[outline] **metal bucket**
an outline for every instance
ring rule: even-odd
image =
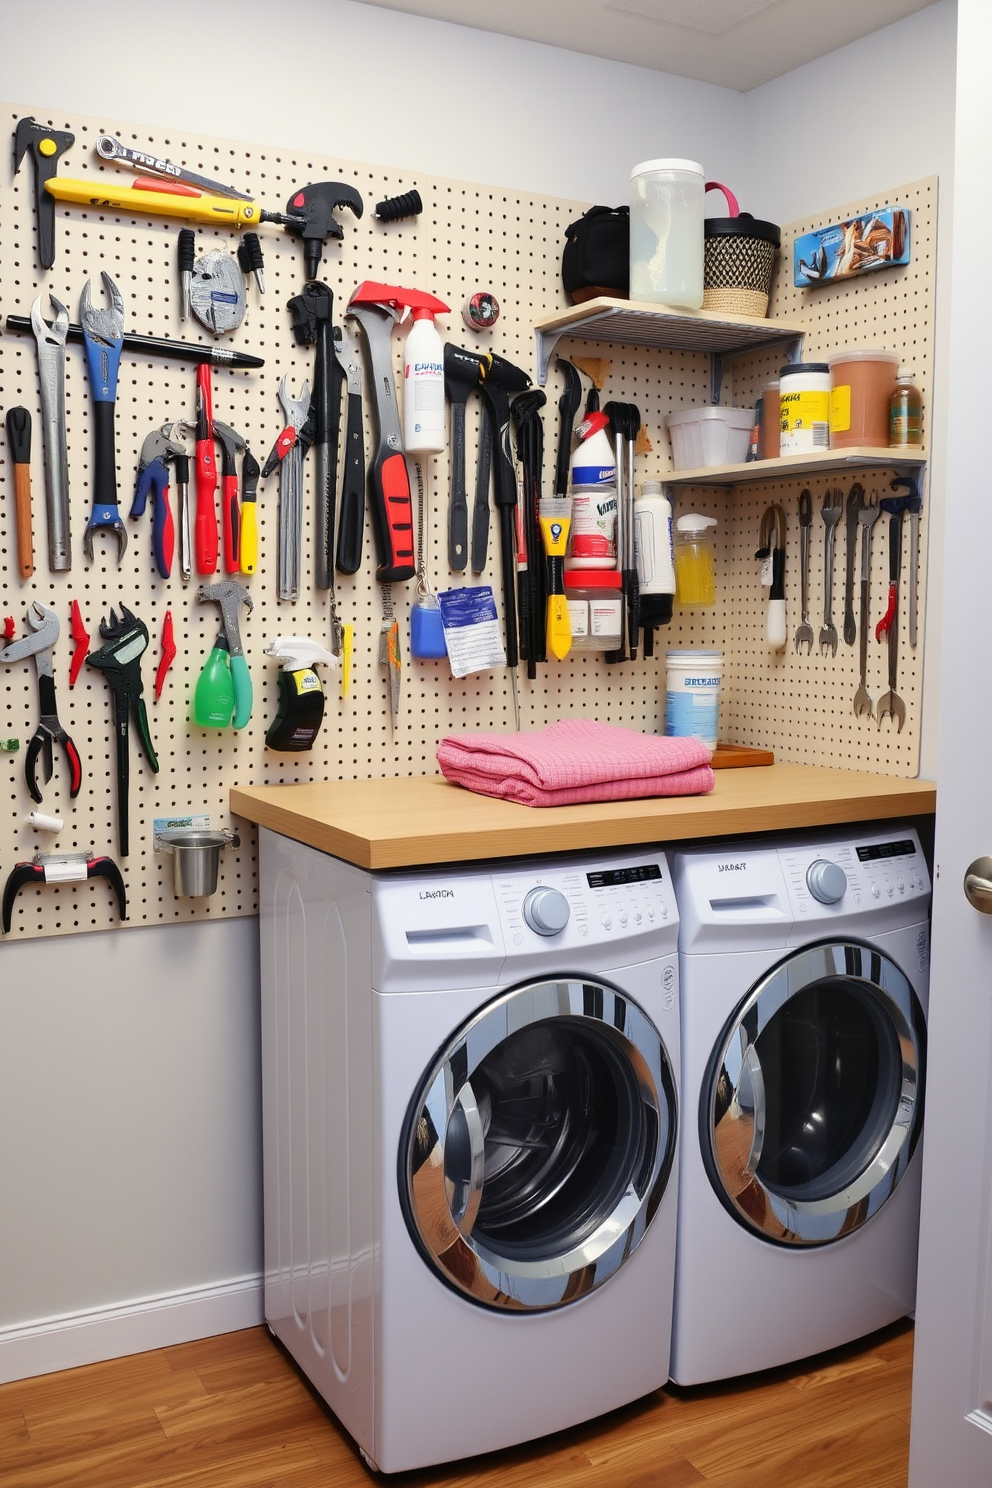
[[[189,830],[176,829],[160,833],[155,838],[155,847],[173,855],[175,894],[182,897],[206,897],[212,895],[217,889],[220,850],[227,845],[237,847],[241,844],[238,835],[229,831]]]

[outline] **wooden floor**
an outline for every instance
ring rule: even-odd
[[[681,1390],[670,1387],[593,1423],[535,1443],[459,1464],[377,1480],[366,1471],[355,1448],[264,1328],[248,1330],[0,1387],[0,1484],[7,1488],[258,1488],[367,1488],[376,1481],[450,1488],[654,1488],[702,1484],[733,1488],[906,1488],[913,1336],[910,1323],[900,1323],[862,1342],[798,1365],[722,1386]]]

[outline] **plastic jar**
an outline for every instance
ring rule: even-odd
[[[777,379],[765,384],[762,391],[762,408],[761,431],[758,459],[777,458],[780,453],[780,410],[779,405],[780,385]]]
[[[563,577],[571,627],[572,651],[613,651],[619,649],[622,639],[623,601],[621,572],[609,568],[597,570],[567,571]]]
[[[831,375],[830,422],[830,448],[866,447],[885,448],[889,443],[889,404],[895,388],[899,357],[894,353],[878,349],[858,349],[838,353],[828,359]]]
[[[723,653],[713,650],[668,650],[667,657],[665,735],[669,737],[697,737],[712,750],[717,746],[720,689],[723,666]]]
[[[811,453],[827,450],[830,444],[830,369],[828,363],[791,363],[781,369],[779,381],[780,433],[780,455]]]
[[[896,449],[922,447],[922,395],[914,383],[915,371],[907,367],[900,367],[897,374],[896,385],[890,399],[889,436],[889,447]]]
[[[572,507],[568,554],[563,562],[565,570],[580,569],[601,570],[617,567],[617,518],[618,498],[616,484],[588,486],[572,486],[571,491]]]
[[[696,309],[702,306],[704,294],[704,235],[703,231],[704,173],[699,163],[682,159],[659,159],[642,162],[632,170],[630,180],[630,299]]]
[[[716,519],[693,513],[677,519],[674,549],[674,562],[676,582],[676,603],[687,608],[700,608],[714,605],[716,601],[714,560],[711,534],[709,530],[717,525]]]

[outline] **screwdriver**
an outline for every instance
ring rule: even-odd
[[[213,574],[217,568],[219,545],[219,535],[215,504],[217,478],[212,427],[212,406],[210,372],[209,366],[202,364],[197,367],[196,424],[196,487],[195,550],[197,571],[201,574]]]

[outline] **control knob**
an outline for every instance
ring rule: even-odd
[[[826,859],[817,859],[809,866],[806,876],[807,885],[813,898],[823,904],[835,904],[842,899],[848,887],[846,874],[840,866]]]
[[[523,903],[523,916],[526,923],[533,931],[543,936],[550,936],[558,934],[565,928],[570,916],[570,906],[564,895],[556,889],[545,886],[539,886],[528,890]]]

